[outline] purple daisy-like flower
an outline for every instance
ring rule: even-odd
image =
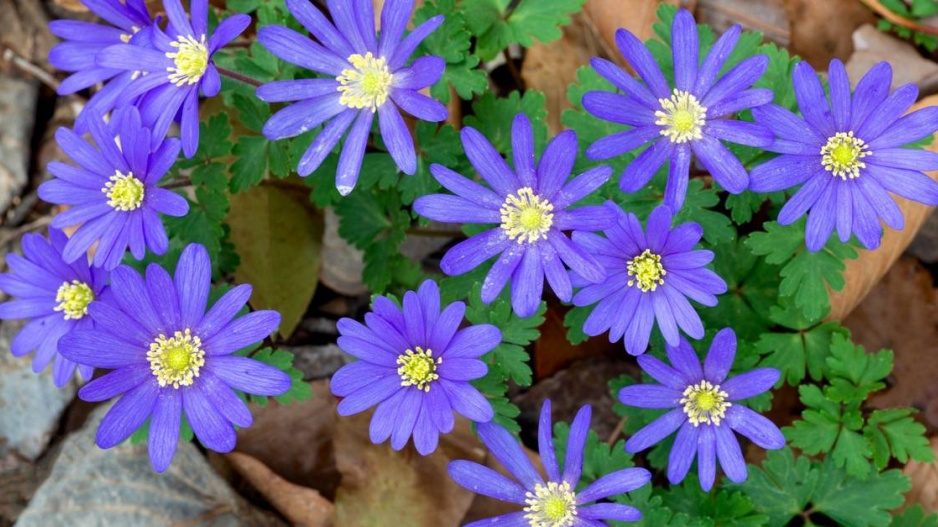
[[[235,319],[252,293],[249,285],[236,286],[226,293],[206,312],[211,282],[211,262],[203,245],[191,244],[182,253],[173,278],[160,266],[151,263],[144,278],[129,266],[120,266],[111,273],[113,303],[92,302],[87,310],[96,324],[96,329],[73,332],[60,341],[60,352],[73,361],[113,371],[87,384],[78,393],[83,400],[93,402],[104,401],[122,395],[102,420],[95,439],[99,447],[107,449],[122,443],[149,419],[149,455],[154,469],[162,473],[169,465],[176,451],[183,411],[196,436],[205,447],[218,452],[229,452],[235,447],[236,437],[234,426],[247,427],[253,423],[250,410],[235,391],[264,396],[278,396],[289,389],[292,380],[284,373],[273,367],[233,353],[266,337],[279,325],[280,315],[274,311],[256,311]]]
[[[72,130],[61,127],[56,133],[57,144],[79,165],[74,166],[59,162],[49,162],[48,169],[55,178],[42,184],[37,191],[44,201],[71,207],[53,219],[52,226],[58,228],[79,226],[64,248],[61,254],[67,263],[83,258],[93,243],[98,242],[94,257],[94,266],[112,269],[119,264],[128,247],[135,258],[142,259],[148,247],[154,254],[163,254],[168,248],[168,238],[159,215],[182,216],[188,212],[188,202],[176,193],[156,186],[177,159],[180,142],[176,139],[167,139],[153,147],[151,130],[142,127],[139,113],[133,106],[116,111],[108,125],[99,117],[88,119],[88,127],[95,144],[91,145]]]
[[[339,369],[330,381],[332,393],[343,398],[338,407],[339,414],[345,416],[356,414],[377,405],[370,426],[370,440],[377,445],[390,438],[393,449],[401,450],[412,435],[417,451],[423,455],[431,454],[437,447],[439,433],[450,433],[454,426],[454,411],[476,422],[487,422],[495,416],[490,403],[469,381],[483,377],[487,372],[487,365],[478,359],[501,343],[501,333],[495,326],[484,324],[459,329],[465,312],[465,303],[454,302],[441,311],[439,289],[435,282],[427,279],[416,293],[408,290],[403,299],[403,310],[385,296],[375,296],[372,312],[365,314],[365,325],[345,317],[338,322],[340,348],[360,360]]]
[[[744,60],[721,76],[720,72],[738,40],[741,31],[738,24],[728,29],[714,45],[702,63],[698,64],[698,31],[693,17],[686,9],[677,12],[672,25],[672,40],[675,82],[672,90],[649,51],[635,35],[621,28],[615,35],[619,50],[645,83],[640,83],[612,62],[598,58],[591,60],[595,71],[625,93],[589,92],[583,96],[583,108],[598,118],[632,127],[628,130],[600,139],[586,151],[589,158],[599,160],[611,158],[650,144],[624,171],[620,183],[623,192],[634,192],[646,185],[665,161],[670,159],[669,176],[665,191],[665,203],[675,211],[681,208],[687,191],[692,152],[724,189],[735,195],[748,187],[749,177],[743,165],[720,141],[760,147],[772,144],[772,132],[757,124],[731,118],[738,112],[770,102],[774,96],[770,90],[750,88],[764,73],[769,59],[764,55],[757,55]]]
[[[530,122],[524,114],[517,114],[512,129],[514,172],[482,133],[468,126],[461,131],[462,142],[468,158],[491,189],[485,187],[441,165],[431,165],[431,173],[442,186],[457,195],[437,194],[420,197],[414,202],[414,209],[424,217],[445,223],[500,224],[495,228],[475,235],[451,248],[442,259],[441,266],[445,274],[456,275],[466,273],[494,256],[499,255],[484,281],[481,292],[482,301],[489,304],[498,296],[508,281],[512,279],[512,305],[517,316],[526,317],[535,314],[542,297],[544,278],[561,301],[572,299],[572,285],[564,264],[588,281],[598,283],[606,277],[603,268],[587,251],[572,242],[562,230],[600,230],[610,227],[615,220],[614,212],[602,206],[570,207],[605,183],[613,170],[604,166],[595,167],[567,182],[577,157],[577,135],[569,130],[558,134],[547,146],[539,162],[535,161],[533,133]]]
[[[86,119],[91,115],[104,115],[112,109],[118,97],[138,74],[131,71],[100,66],[94,61],[98,52],[112,45],[125,44],[136,46],[149,46],[152,21],[147,8],[145,0],[81,0],[87,9],[111,25],[72,20],[56,20],[49,23],[50,32],[65,41],[53,47],[49,54],[49,61],[56,68],[73,73],[56,89],[59,95],[68,95],[103,82],[107,85],[92,96],[76,120],[75,127],[82,133],[86,128]]]
[[[155,144],[164,139],[174,119],[180,122],[183,151],[187,157],[192,157],[198,148],[199,138],[199,124],[198,107],[200,90],[205,97],[214,97],[221,87],[219,73],[211,59],[214,54],[243,32],[251,22],[251,17],[238,13],[221,22],[211,35],[208,29],[208,0],[190,0],[191,21],[179,0],[163,0],[169,23],[166,33],[155,26],[151,34],[151,48],[142,48],[125,44],[111,46],[99,52],[95,61],[100,67],[144,73],[126,87],[116,103],[123,105],[140,96],[138,104],[145,125],[152,129],[152,139]]]
[[[380,38],[375,35],[375,15],[372,0],[327,0],[326,4],[335,26],[308,0],[286,0],[288,9],[316,40],[310,39],[284,26],[267,26],[258,31],[258,39],[270,52],[284,60],[326,76],[325,78],[276,81],[257,88],[257,96],[264,101],[293,103],[272,116],[263,128],[264,135],[271,140],[293,137],[322,124],[327,123],[299,161],[298,174],[307,176],[317,169],[347,131],[351,129],[341,151],[336,176],[336,186],[340,194],[349,195],[358,179],[373,120],[377,113],[380,134],[398,168],[407,174],[414,174],[418,165],[413,140],[399,109],[423,121],[438,122],[447,119],[448,110],[439,102],[418,92],[436,83],[443,74],[445,62],[441,57],[429,56],[419,58],[408,66],[408,61],[419,44],[442,24],[444,16],[432,17],[403,38],[404,32],[414,5],[414,0],[387,0],[381,14]]]
[[[904,226],[903,214],[890,193],[933,206],[938,204],[938,184],[921,171],[938,169],[938,154],[930,151],[902,147],[938,131],[938,108],[927,107],[905,115],[917,98],[918,88],[912,84],[901,86],[890,94],[892,71],[888,63],[880,62],[860,80],[853,95],[843,63],[834,58],[829,67],[830,103],[814,70],[806,61],[796,64],[793,75],[794,90],[803,119],[778,105],[767,105],[753,110],[754,118],[774,130],[777,139],[765,149],[783,154],[753,169],[751,189],[758,192],[779,191],[802,185],[779,213],[778,223],[790,224],[807,213],[806,246],[815,252],[824,246],[835,227],[841,241],[847,242],[853,233],[865,247],[871,250],[879,247],[882,233],[880,218],[892,229],[901,230]]]
[[[707,306],[716,306],[716,295],[726,292],[727,286],[724,280],[705,266],[715,258],[712,251],[694,249],[704,232],[699,224],[691,222],[671,228],[673,216],[669,206],[658,206],[650,214],[646,233],[636,216],[610,202],[605,205],[617,215],[619,222],[604,231],[605,237],[585,232],[573,232],[573,241],[594,257],[606,270],[606,280],[594,284],[574,274],[572,281],[575,286],[583,288],[572,298],[576,306],[597,305],[582,327],[586,335],[597,336],[608,330],[611,343],[623,338],[626,351],[633,355],[640,355],[646,350],[652,329],[656,322],[668,344],[674,346],[680,344],[680,331],[697,340],[704,336],[703,324],[688,298]]]
[[[579,410],[570,428],[562,473],[558,464],[553,442],[550,399],[543,404],[539,422],[538,439],[539,453],[544,466],[546,478],[537,471],[515,438],[506,430],[493,422],[478,425],[479,437],[489,450],[516,480],[511,479],[492,469],[472,461],[458,460],[450,462],[448,469],[453,480],[475,493],[523,506],[521,511],[473,522],[465,527],[501,526],[512,527],[601,527],[611,520],[630,522],[639,521],[642,517],[640,510],[627,505],[596,501],[638,489],[650,481],[652,475],[643,468],[629,468],[610,473],[598,479],[577,492],[583,466],[585,444],[588,436],[592,409],[588,404]]]
[[[648,354],[638,357],[638,361],[645,373],[661,384],[637,384],[625,387],[619,392],[619,400],[627,406],[671,410],[641,429],[626,442],[625,449],[631,453],[637,453],[654,445],[677,430],[677,435],[669,456],[667,476],[672,485],[682,482],[697,456],[700,485],[707,492],[714,484],[717,458],[728,479],[739,484],[747,478],[747,467],[734,431],[746,437],[764,449],[781,449],[785,444],[784,436],[774,423],[752,410],[734,402],[756,396],[772,388],[780,377],[780,372],[773,368],[755,369],[731,378],[726,378],[734,361],[737,343],[733,329],[725,328],[716,334],[702,366],[690,343],[683,339],[679,346],[667,346],[667,354],[672,367]]]
[[[86,258],[68,264],[61,256],[67,241],[65,234],[55,229],[49,229],[49,240],[38,234],[25,234],[22,239],[23,256],[8,254],[6,261],[12,272],[0,275],[0,290],[18,299],[0,304],[0,320],[31,319],[13,339],[10,346],[13,356],[20,357],[36,350],[32,365],[34,372],[39,373],[54,359],[53,380],[56,387],[62,387],[73,377],[77,366],[82,378],[89,380],[93,373],[93,367],[77,364],[58,353],[58,345],[61,338],[73,331],[93,328],[93,321],[88,315],[88,304],[106,294],[108,273],[103,270],[91,268]]]

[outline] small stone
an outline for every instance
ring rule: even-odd
[[[857,29],[852,35],[855,51],[846,64],[847,72],[854,86],[871,67],[880,62],[887,61],[892,65],[893,76],[892,89],[908,83],[915,83],[923,93],[932,93],[938,90],[938,64],[922,57],[913,45],[881,31],[868,23]]]
[[[20,456],[29,460],[36,460],[45,450],[50,440],[58,428],[61,415],[74,396],[76,389],[73,382],[60,389],[55,387],[51,374],[51,367],[38,374],[33,373],[31,366],[32,355],[19,358],[13,357],[10,351],[10,343],[24,323],[4,321],[0,326],[0,461],[15,456]]]
[[[351,357],[335,344],[328,344],[320,346],[313,345],[290,347],[281,347],[282,350],[291,351],[294,355],[294,367],[303,372],[304,380],[313,380],[329,377],[335,373],[338,369],[352,361]]]
[[[38,95],[38,85],[33,81],[27,81],[0,75],[0,213],[6,211],[15,196],[18,196],[28,181],[28,172],[31,156],[30,144]]]
[[[151,468],[146,444],[132,445],[128,442],[109,450],[102,450],[94,444],[95,432],[108,407],[96,409],[82,429],[66,440],[49,476],[18,520],[18,527],[161,527],[169,525],[193,525],[223,527],[278,527],[286,525],[275,515],[256,509],[235,493],[213,469],[192,443],[180,444],[172,464],[164,474],[158,474]]]

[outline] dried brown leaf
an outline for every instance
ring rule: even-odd
[[[820,70],[826,70],[832,58],[848,59],[853,51],[852,35],[855,29],[866,23],[875,23],[875,16],[857,0],[785,0],[785,7],[790,23],[790,51],[800,56]]]
[[[329,527],[333,526],[334,507],[332,503],[323,497],[315,490],[294,484],[280,477],[263,463],[248,455],[236,452],[224,456],[234,469],[252,485],[286,518],[294,525],[301,527]]]
[[[912,489],[906,496],[906,505],[920,504],[929,513],[938,511],[938,461],[927,463],[922,463],[914,461],[910,461],[903,470],[904,474],[909,477],[912,483]],[[931,438],[931,447],[938,458],[938,437]]]
[[[925,420],[934,428],[938,428],[938,369],[938,337],[935,322],[938,318],[938,292],[933,287],[931,274],[910,258],[903,258],[896,263],[844,323],[852,332],[854,340],[872,351],[887,348],[895,352],[894,366],[890,388],[873,396],[869,403],[878,408],[889,408],[912,406],[922,409]]]
[[[461,451],[460,444],[471,445],[478,455],[478,444],[473,440],[467,422],[460,423],[458,430],[446,436],[447,443],[429,456],[419,456],[410,445],[400,452],[392,450],[387,443],[375,445],[370,442],[368,427],[372,411],[354,416],[342,418],[338,421],[334,438],[337,465],[342,475],[342,480],[336,495],[336,524],[345,527],[447,527],[459,525],[473,499],[473,494],[449,479],[446,466],[450,459],[467,459],[473,453]]]

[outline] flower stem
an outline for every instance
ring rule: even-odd
[[[246,84],[252,85],[258,87],[262,85],[260,81],[233,71],[222,68],[216,66],[217,70],[222,74],[228,77]]]

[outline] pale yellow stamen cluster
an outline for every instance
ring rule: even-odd
[[[511,240],[517,240],[518,244],[526,243],[534,243],[541,239],[547,239],[547,233],[553,224],[553,205],[546,200],[535,194],[532,188],[526,187],[517,190],[517,195],[511,194],[507,197],[500,210],[502,224],[501,227]]]
[[[725,400],[729,395],[718,386],[707,381],[701,381],[700,383],[688,386],[683,393],[680,403],[684,405],[683,409],[689,420],[694,426],[698,426],[702,423],[707,424],[720,425],[721,420],[725,417],[725,412],[733,404]]]
[[[370,52],[365,55],[353,54],[347,60],[354,68],[345,69],[337,78],[339,84],[338,91],[342,93],[340,103],[348,108],[362,109],[369,108],[374,112],[387,101],[393,79],[393,75],[389,69],[385,58],[376,58]]]
[[[855,137],[853,132],[840,132],[829,138],[826,144],[821,148],[822,164],[827,171],[844,180],[859,178],[861,169],[867,165],[861,160],[866,157],[872,155],[863,139]]]
[[[436,371],[438,366],[442,361],[442,356],[434,359],[432,350],[428,349],[425,350],[419,346],[412,350],[409,349],[397,358],[397,362],[400,366],[397,371],[401,379],[401,386],[413,386],[422,391],[429,392],[431,383],[440,378]]]
[[[627,263],[627,271],[630,278],[628,282],[628,286],[637,286],[642,292],[655,291],[659,285],[663,285],[664,281],[663,277],[668,274],[661,262],[661,256],[653,253],[647,249]]]
[[[669,138],[672,143],[683,143],[702,138],[702,128],[706,122],[707,108],[703,107],[695,96],[688,92],[675,89],[670,99],[658,99],[662,109],[655,112],[656,124],[662,127],[660,134]]]
[[[524,511],[526,512],[525,518],[531,527],[569,527],[573,525],[577,515],[576,496],[567,482],[558,483],[551,481],[546,484],[536,484],[533,493],[529,491],[526,495]]]
[[[170,386],[177,389],[181,386],[190,386],[199,375],[199,370],[205,363],[204,357],[205,353],[201,348],[201,341],[199,337],[191,334],[189,328],[182,331],[176,331],[172,337],[167,337],[162,334],[151,343],[147,356],[152,374],[156,376],[161,387]]]
[[[120,36],[120,40],[125,43],[129,43],[133,36],[134,35],[140,30],[140,28],[136,26],[132,26],[132,33],[128,34],[123,34]]]
[[[88,314],[88,306],[95,298],[93,291],[87,284],[78,280],[73,280],[70,282],[66,281],[57,289],[56,300],[57,304],[54,310],[63,312],[65,320],[73,319],[77,320]]]
[[[167,68],[169,80],[178,87],[196,84],[204,74],[208,66],[208,50],[204,34],[199,41],[191,36],[184,36],[180,35],[175,42],[169,44],[179,51],[169,52],[165,55],[174,60],[174,66]]]
[[[125,174],[115,170],[115,174],[110,177],[109,180],[101,190],[108,198],[107,204],[116,210],[125,212],[135,210],[142,205],[145,195],[145,190],[144,183],[135,177],[131,171]]]

